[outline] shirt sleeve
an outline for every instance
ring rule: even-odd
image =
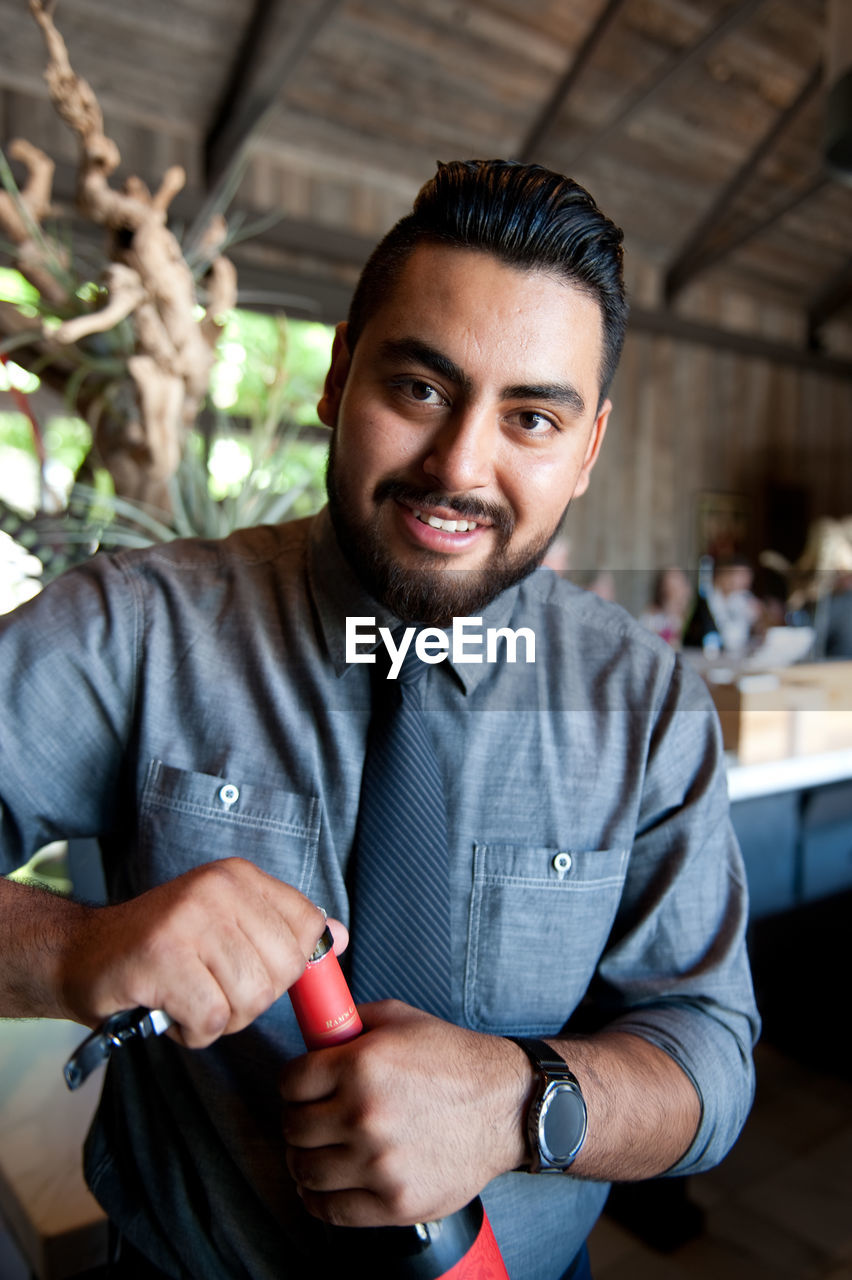
[[[715,1166],[733,1145],[751,1108],[754,1086],[752,1050],[760,1029],[745,945],[748,904],[744,866],[731,823],[718,720],[702,680],[678,658],[655,725],[647,760],[640,815],[620,909],[597,975],[598,1001],[609,1009],[608,1025],[640,1036],[667,1052],[691,1078],[701,1101],[701,1121],[691,1146],[668,1173],[685,1175]]]
[[[103,834],[114,824],[119,779],[135,701],[135,661],[139,642],[133,589],[116,563],[106,556],[98,556],[81,567],[67,572],[25,605],[0,618],[0,842],[0,872],[7,872],[24,863],[36,850],[52,840]]]

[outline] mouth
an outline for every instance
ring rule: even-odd
[[[412,513],[416,519],[432,528],[451,533],[464,533],[479,527],[478,522],[467,518],[456,517],[447,519],[438,516],[432,512],[413,509]]]
[[[396,507],[402,518],[403,525],[414,544],[422,550],[445,555],[461,554],[470,550],[492,531],[492,522],[486,517],[475,518],[449,505],[419,506],[416,501],[396,499]]]

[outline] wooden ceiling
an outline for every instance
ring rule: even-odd
[[[92,83],[122,155],[122,170],[156,184],[169,163],[185,165],[189,183],[173,207],[191,240],[207,210],[231,192],[231,222],[252,234],[233,247],[243,302],[334,321],[343,314],[353,281],[371,245],[405,210],[440,158],[499,156],[539,161],[577,177],[625,231],[635,324],[725,328],[795,344],[810,358],[852,359],[852,186],[828,172],[823,161],[827,0],[398,0],[58,0],[54,13],[75,69]],[[53,114],[43,82],[44,47],[26,0],[0,0],[0,143],[23,135],[57,158],[56,206],[73,204],[75,140]]]

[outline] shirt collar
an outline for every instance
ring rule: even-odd
[[[327,506],[315,517],[311,531],[308,552],[308,576],[311,592],[328,653],[337,677],[344,677],[352,665],[345,658],[346,618],[355,616],[375,618],[377,635],[380,625],[394,630],[403,624],[389,609],[375,600],[362,585],[340,549]],[[514,610],[520,588],[516,585],[501,593],[480,612],[483,629],[507,626]],[[436,666],[450,666],[467,694],[474,690],[487,671],[486,663],[452,663],[452,648],[446,662]],[[451,636],[451,628],[445,628],[447,634]],[[382,643],[378,638],[374,649]],[[365,646],[361,652],[370,652]]]

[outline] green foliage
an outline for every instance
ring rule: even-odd
[[[171,515],[115,495],[107,472],[98,472],[96,486],[74,484],[64,509],[56,515],[42,511],[29,516],[0,500],[0,529],[39,561],[42,567],[41,582],[45,582],[96,552],[161,543],[180,537],[223,537],[238,528],[262,524],[274,524],[314,512],[323,502],[327,444],[322,440],[300,439],[300,428],[292,426],[268,439],[255,431],[244,478],[218,497],[213,491],[202,438],[193,434],[178,472],[170,484]]]
[[[35,458],[37,455],[30,422],[24,414],[16,411],[0,413],[0,457],[4,448],[15,449]]]
[[[211,376],[211,399],[218,408],[238,417],[245,417],[257,423],[273,419],[307,426],[318,425],[316,406],[329,362],[332,334],[329,326],[246,311],[237,310],[229,313],[218,348],[218,359]]]
[[[10,302],[21,308],[27,307],[31,309],[27,314],[34,315],[40,296],[37,290],[17,271],[10,268],[0,267],[0,300]]]
[[[67,469],[71,475],[76,475],[88,455],[92,441],[91,431],[88,425],[78,417],[56,415],[47,420],[44,432],[44,439],[47,456]]]

